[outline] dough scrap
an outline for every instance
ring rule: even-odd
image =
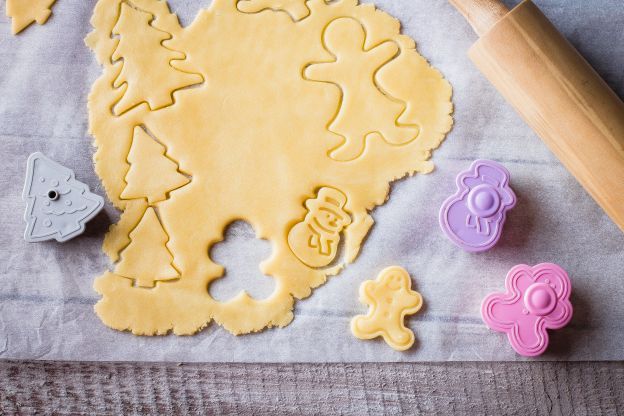
[[[363,240],[374,223],[369,211],[386,201],[391,182],[403,176],[431,172],[430,152],[440,144],[452,124],[451,86],[415,49],[414,41],[400,33],[399,21],[369,5],[358,5],[356,0],[305,2],[310,15],[298,21],[278,9],[287,3],[283,1],[262,3],[276,6],[257,13],[240,12],[236,0],[214,0],[208,9],[202,10],[190,26],[182,28],[164,0],[98,0],[92,18],[93,32],[85,39],[104,71],[94,84],[89,97],[90,131],[96,140],[95,168],[112,203],[124,212],[105,240],[104,249],[113,262],[120,260],[129,266],[102,274],[93,285],[102,298],[94,308],[106,326],[143,335],[195,333],[213,320],[235,335],[290,323],[295,299],[302,299],[356,258]],[[224,268],[209,257],[210,247],[222,240],[225,228],[235,220],[244,220],[254,228],[257,237],[271,241],[273,254],[259,265],[260,272],[275,279],[275,290],[267,299],[256,300],[243,292],[224,303],[209,296],[209,284],[224,275]],[[332,22],[345,18],[351,27],[365,30],[364,43],[352,53],[366,66],[380,44],[387,62],[376,60],[363,85],[336,81],[335,72],[327,72],[327,83],[305,78],[304,71],[316,64],[337,61],[322,40]],[[370,124],[364,117],[378,117],[369,111],[356,117],[360,103],[342,103],[343,91],[375,103],[385,115],[384,126],[370,126],[361,154],[347,162],[334,159],[327,155],[345,141],[342,136],[327,129],[340,111],[348,115],[343,123],[346,132],[358,128],[349,123]],[[140,66],[145,51],[125,50],[123,60],[114,59],[121,38],[138,39],[147,33],[158,33],[166,48],[149,44],[154,55],[147,58],[154,65],[148,74],[150,88],[136,88],[128,104],[118,107],[133,82],[149,82],[128,76],[128,89],[117,88],[123,65],[131,61]],[[166,156],[170,174],[176,168],[191,180],[180,187],[163,179],[164,194],[152,191],[155,182],[150,179],[133,181],[133,199],[121,198],[132,178],[160,177],[162,169],[149,173],[139,166],[155,157],[162,162]],[[392,142],[392,138],[374,133],[389,124],[419,127],[414,140]],[[132,245],[163,267],[172,266],[180,276],[152,271],[152,264],[136,269],[128,251]],[[144,130],[162,146],[149,157],[143,152],[130,156],[134,136]],[[333,209],[331,232],[315,234],[305,226],[316,219],[320,207]],[[160,243],[143,242],[135,228],[152,209],[158,220],[147,224]],[[115,35],[123,7],[142,19]],[[168,105],[151,105],[152,97],[170,97]],[[355,78],[359,71],[346,62],[340,71],[352,71]],[[134,283],[143,276],[146,281],[154,287],[143,287]],[[201,79],[201,84],[181,86]],[[301,247],[313,249],[302,255]],[[173,55],[184,59],[171,61]]]
[[[310,11],[306,4],[306,0],[239,0],[237,3],[238,10],[245,13],[255,13],[266,10],[279,11],[283,11],[289,14],[294,21],[300,21],[309,15]]]
[[[19,33],[31,24],[35,22],[41,25],[45,24],[52,12],[51,9],[56,0],[6,0],[6,15],[12,19],[12,23],[11,28],[14,35]]]
[[[404,318],[419,311],[422,306],[422,297],[418,292],[411,290],[411,280],[409,274],[402,268],[398,266],[393,266],[385,269],[379,274],[376,280],[369,280],[362,283],[360,287],[360,301],[370,306],[368,314],[354,317],[351,322],[351,330],[354,336],[361,339],[371,339],[381,336],[389,346],[396,350],[401,351],[407,350],[413,345],[415,338],[413,332],[404,325]]]

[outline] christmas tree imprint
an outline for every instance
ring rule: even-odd
[[[398,120],[405,110],[406,104],[386,94],[376,83],[375,76],[380,69],[399,54],[399,46],[393,41],[386,41],[369,49],[364,49],[366,34],[363,25],[353,18],[340,18],[333,20],[325,29],[322,37],[324,48],[335,57],[334,61],[311,63],[305,68],[304,77],[312,81],[328,82],[336,85],[340,88],[342,96],[337,113],[327,128],[331,131],[343,137],[344,143],[329,151],[330,158],[341,161],[354,160],[364,152],[367,136],[373,133],[380,135],[386,143],[394,145],[404,145],[414,140],[419,134],[419,126],[399,124]]]
[[[121,199],[135,199],[144,198],[151,204],[167,199],[168,193],[189,183],[191,179],[179,172],[177,163],[166,155],[166,148],[154,139],[140,126],[135,126],[132,144],[128,156],[130,168],[125,178],[126,186],[120,195]]]
[[[202,83],[204,79],[200,74],[184,72],[175,67],[175,62],[187,59],[184,53],[167,48],[165,42],[173,37],[170,33],[160,30],[152,23],[155,18],[152,14],[139,9],[127,2],[121,2],[119,18],[112,31],[112,35],[119,35],[119,40],[116,48],[112,55],[112,62],[123,61],[121,70],[113,83],[113,88],[123,88],[123,94],[119,101],[114,104],[112,110],[115,115],[120,115],[143,103],[147,103],[152,111],[174,104],[173,93],[180,89]]]
[[[134,280],[138,287],[152,288],[157,281],[165,281],[179,278],[180,274],[173,264],[174,257],[167,247],[169,237],[158,218],[153,207],[148,207],[139,223],[130,234],[130,244],[120,253],[120,260],[115,269],[115,274]]]
[[[286,12],[295,22],[305,19],[310,13],[310,11],[306,4],[306,0],[240,0],[237,4],[237,9],[242,12],[251,14],[260,12],[265,10],[280,11]]]
[[[23,30],[31,24],[35,22],[42,26],[46,22],[51,14],[51,8],[56,0],[7,0],[6,5],[6,15],[12,19],[12,34],[17,34]]]
[[[86,223],[98,213],[104,206],[103,198],[90,192],[87,185],[75,179],[73,171],[53,161],[37,151],[30,156],[27,163],[27,175],[22,197],[28,203],[24,217],[27,226],[24,237],[27,242],[36,242],[54,239],[60,242],[66,241],[84,232]]]

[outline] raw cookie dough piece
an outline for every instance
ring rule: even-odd
[[[290,231],[288,235],[289,245],[293,252],[302,262],[311,267],[323,267],[328,265],[335,259],[342,230],[351,223],[351,218],[344,208],[347,201],[345,195],[337,189],[323,187],[318,192],[317,197],[306,201],[305,206],[308,211],[303,221],[296,224]]]
[[[154,286],[156,282],[179,278],[179,273],[172,264],[174,258],[166,246],[169,238],[157,216],[154,208],[149,207],[134,230],[130,234],[130,244],[120,253],[120,260],[115,269],[115,274],[135,280],[137,286],[150,288]]]
[[[365,47],[366,33],[361,23],[351,18],[340,18],[331,22],[323,31],[323,45],[336,58],[329,62],[314,63],[307,67],[304,73],[305,77],[311,80],[333,83],[339,87],[342,96],[339,110],[327,129],[343,137],[344,142],[329,151],[329,156],[337,160],[346,161],[355,159],[363,153],[367,136],[374,133],[381,135],[385,142],[399,146],[408,143],[416,138],[419,130],[417,125],[402,125],[397,121],[405,109],[405,104],[387,94],[380,88],[375,79],[375,74],[399,53],[399,46],[393,41],[386,41],[369,48]]]
[[[383,270],[376,279],[363,282],[360,288],[360,301],[370,306],[368,314],[354,317],[351,322],[351,330],[354,336],[361,339],[371,339],[382,336],[386,343],[394,349],[400,351],[408,350],[414,344],[414,333],[404,325],[404,317],[415,313],[422,307],[422,297],[418,292],[411,290],[411,280],[409,275],[402,267],[393,266]]]
[[[104,239],[102,247],[105,254],[109,257],[112,262],[117,262],[119,259],[119,252],[130,243],[129,231],[136,227],[143,216],[148,205],[146,199],[134,199],[127,202],[118,222],[111,225]]]
[[[273,11],[283,11],[289,14],[294,21],[300,21],[309,15],[310,11],[306,4],[306,0],[241,0],[236,4],[239,11],[246,13],[257,13],[269,9]]]
[[[125,178],[127,185],[119,196],[123,199],[133,199],[146,198],[150,204],[165,200],[169,192],[177,189],[189,183],[190,179],[179,172],[177,164],[166,155],[166,150],[164,146],[148,135],[144,128],[137,126],[134,130],[133,141],[128,156],[130,168]]]
[[[204,79],[201,75],[193,73],[186,73],[175,67],[175,63],[185,59],[185,55],[181,52],[168,48],[166,43],[172,35],[162,30],[153,21],[155,17],[151,14],[135,7],[128,2],[122,2],[118,21],[112,31],[113,35],[119,36],[118,44],[111,58],[113,62],[122,61],[122,68],[113,84],[114,88],[123,88],[123,95],[113,107],[114,114],[121,114],[142,103],[146,102],[152,110],[158,109],[174,103],[173,92],[182,88],[201,83]],[[142,28],[141,35],[137,35],[136,27]]]
[[[310,14],[297,22],[278,8],[299,2],[265,2],[270,8],[254,14],[241,11],[236,0],[215,0],[184,29],[162,0],[98,0],[92,19],[94,30],[86,40],[103,68],[102,76],[94,83],[89,99],[90,129],[96,144],[95,168],[112,203],[126,211],[105,241],[104,248],[114,262],[121,258],[125,267],[114,266],[93,284],[102,297],[95,310],[106,326],[139,334],[193,334],[214,320],[236,335],[289,324],[295,300],[304,298],[355,259],[373,222],[370,211],[386,201],[391,182],[404,176],[431,172],[430,152],[439,146],[452,124],[449,83],[416,52],[414,41],[400,33],[399,21],[369,5],[358,5],[355,0],[305,2]],[[225,228],[236,219],[249,222],[258,237],[270,241],[273,254],[259,265],[260,272],[275,279],[275,290],[267,299],[255,299],[243,292],[226,302],[215,301],[207,291],[210,283],[225,276],[224,267],[210,259],[210,247],[222,240]],[[355,46],[340,57],[341,71],[357,72],[349,57],[366,67],[368,75],[360,84],[337,81],[330,70],[325,83],[305,78],[304,69],[337,61],[330,51],[343,49],[328,48],[323,39],[332,24],[340,30],[344,23],[361,36]],[[347,162],[329,156],[345,139],[328,128],[339,112],[346,114],[340,126],[366,137],[358,156]],[[138,126],[160,145],[150,156],[132,149]],[[131,233],[151,208],[159,220],[147,223],[145,231],[160,236],[156,244]],[[138,69],[144,61],[151,63],[145,80],[128,73],[127,88],[118,84],[129,63]],[[341,88],[378,106],[376,114],[368,109],[357,116],[362,101],[343,102]],[[416,137],[406,143],[381,133],[389,126]],[[131,246],[152,262],[145,266],[127,256]],[[185,182],[175,173],[175,167],[191,181],[171,192],[159,192]],[[122,41],[137,44],[137,48],[121,48]],[[154,169],[150,163],[164,163],[168,168]],[[132,15],[133,25],[119,23]],[[152,269],[155,263],[168,273]],[[179,273],[176,279],[169,265]]]
[[[56,0],[7,0],[6,5],[6,15],[12,18],[12,34],[16,34],[20,32],[32,23],[36,21],[39,25],[43,25],[48,19],[51,14],[51,8]]]

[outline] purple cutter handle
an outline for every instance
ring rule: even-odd
[[[441,228],[451,241],[466,251],[479,252],[488,250],[494,246],[500,238],[507,211],[516,205],[516,197],[513,191],[509,186],[510,175],[506,168],[496,162],[488,160],[475,160],[467,171],[460,172],[456,180],[457,192],[446,200],[441,207],[439,217]]]

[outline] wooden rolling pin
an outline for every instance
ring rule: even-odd
[[[541,138],[551,150],[619,227],[624,233],[624,104],[584,59],[531,1],[524,1],[511,11],[498,0],[449,0],[469,22],[480,38],[470,49],[469,56],[474,63]]]

